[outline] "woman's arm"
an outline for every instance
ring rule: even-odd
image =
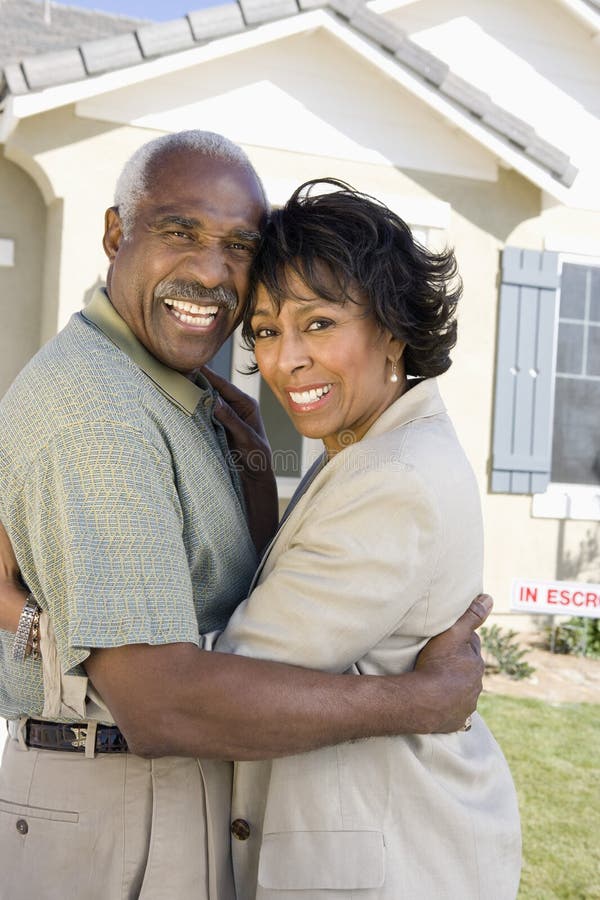
[[[24,587],[20,579],[19,567],[8,536],[4,528],[0,522],[0,629],[12,632],[16,632],[19,621],[28,592]]]

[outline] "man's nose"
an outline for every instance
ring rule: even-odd
[[[228,277],[228,269],[224,249],[219,246],[195,246],[186,257],[186,269],[193,278],[198,281],[206,288],[218,287],[226,282]]]

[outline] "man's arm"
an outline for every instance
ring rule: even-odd
[[[205,652],[188,643],[153,646],[142,644],[93,651],[85,664],[88,674],[122,728],[133,751],[144,756],[182,755],[238,759],[258,759],[292,754],[335,743],[378,735],[458,731],[477,703],[483,671],[475,629],[487,618],[492,601],[486,596],[477,599],[453,627],[429,642],[418,657],[415,671],[399,676],[360,676],[334,675],[226,654]],[[18,586],[18,568],[4,530],[0,525],[0,627],[15,632],[26,594]]]
[[[247,760],[283,756],[360,738],[408,733],[449,732],[459,730],[476,706],[484,669],[474,631],[485,619],[491,607],[491,598],[479,597],[452,628],[430,641],[419,657],[415,671],[397,676],[362,676],[334,675],[226,654],[205,652],[188,643],[159,646],[135,645],[93,651],[84,664],[90,678],[123,731],[133,752],[146,757],[173,755]]]

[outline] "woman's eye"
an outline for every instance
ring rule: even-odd
[[[272,329],[264,327],[254,330],[253,334],[255,340],[258,339],[265,338],[273,336],[276,332]]]
[[[307,329],[309,331],[317,331],[325,329],[329,327],[334,324],[331,320],[325,319],[317,319],[310,323]]]

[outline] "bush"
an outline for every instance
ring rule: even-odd
[[[520,648],[515,642],[518,634],[512,630],[504,632],[497,624],[489,627],[482,626],[479,630],[483,650],[495,659],[495,663],[490,663],[486,657],[486,669],[504,673],[516,680],[521,680],[530,676],[536,670],[522,658],[528,653],[527,649]]]
[[[573,617],[557,625],[553,628],[547,628],[546,632],[549,649],[553,646],[554,652],[564,654],[580,654],[594,658],[600,658],[600,620],[583,617]]]

